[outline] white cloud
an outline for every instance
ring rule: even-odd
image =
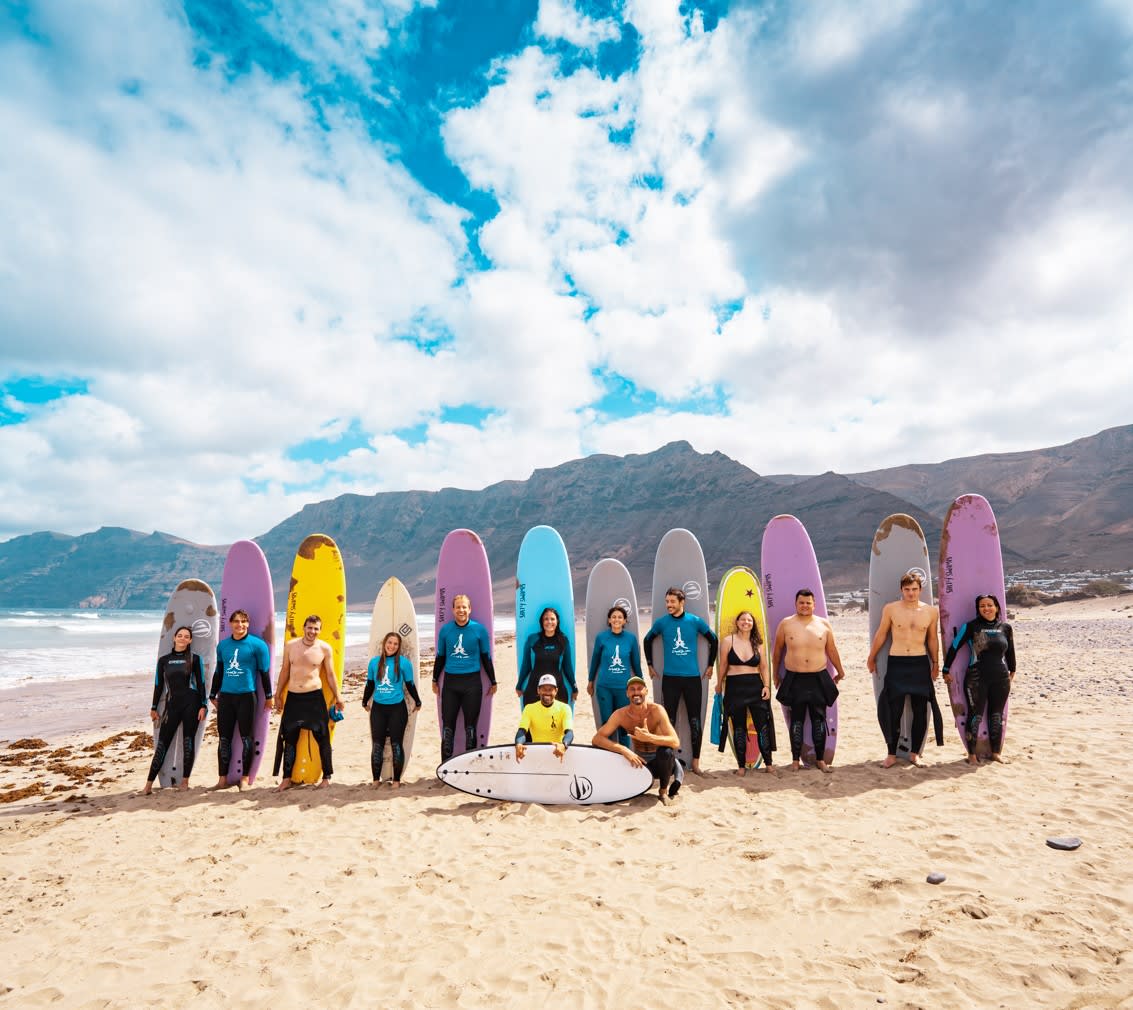
[[[594,19],[580,12],[572,0],[540,0],[534,28],[536,35],[548,39],[562,39],[581,49],[594,50],[600,43],[618,38],[620,33],[617,24],[607,19]]]

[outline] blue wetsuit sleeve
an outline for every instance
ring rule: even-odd
[[[942,673],[948,673],[959,649],[968,644],[971,638],[970,623],[965,623],[958,631],[952,643],[948,649],[942,667]]]
[[[604,651],[600,635],[595,640],[595,642],[590,659],[588,675],[588,682],[592,683],[596,681],[602,655]]]
[[[194,685],[194,689],[198,692],[201,703],[200,707],[207,707],[207,697],[205,685],[205,680],[202,660],[199,655],[194,654],[192,658],[192,674]]]
[[[154,689],[151,708],[156,709],[161,699],[164,688],[164,657],[160,657],[157,662],[155,670]]]
[[[577,686],[575,678],[575,672],[571,649],[569,640],[564,636],[562,656],[560,662],[564,679],[571,689],[572,694],[577,694]]]
[[[1008,671],[1013,675],[1016,671],[1016,658],[1013,635],[1013,630],[1010,624],[1005,623],[1003,626],[1005,635],[1007,640],[1007,648],[1005,656]]]
[[[413,669],[411,662],[404,657],[401,657],[401,671],[403,679],[404,687],[419,709],[422,703],[414,682]]]
[[[644,657],[648,666],[653,667],[653,642],[659,634],[658,626],[658,622],[655,622],[645,636],[643,648],[644,650]]]
[[[531,658],[532,648],[532,644],[536,637],[537,633],[528,637],[523,645],[522,652],[522,656],[518,673],[516,689],[520,693],[524,692],[532,670],[532,662]]]

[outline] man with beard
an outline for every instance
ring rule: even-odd
[[[673,803],[683,781],[683,768],[675,755],[681,743],[664,707],[648,700],[648,689],[645,679],[635,676],[628,679],[626,692],[629,704],[619,709],[599,728],[592,741],[593,746],[620,754],[634,767],[646,766],[660,783],[658,795],[661,803],[667,806]],[[609,738],[619,730],[625,731],[631,739],[632,749]]]

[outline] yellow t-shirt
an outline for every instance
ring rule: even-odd
[[[533,743],[562,743],[566,730],[572,730],[572,713],[570,707],[564,702],[556,701],[550,706],[544,706],[539,700],[525,706],[522,712],[519,728],[529,732]]]

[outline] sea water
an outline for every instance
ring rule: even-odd
[[[29,609],[0,609],[0,690],[31,684],[124,675],[153,673],[164,611],[119,610]],[[348,612],[346,622],[346,648],[367,645],[371,615],[365,612]],[[430,614],[418,614],[418,630],[422,644],[432,644],[435,618]],[[514,632],[514,618],[508,617],[495,620],[496,633]],[[276,642],[283,641],[284,614],[276,613]],[[278,657],[273,677],[278,673]]]

